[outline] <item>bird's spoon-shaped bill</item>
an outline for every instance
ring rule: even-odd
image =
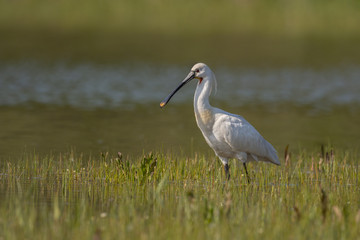
[[[191,71],[187,76],[174,91],[167,96],[160,104],[160,106],[161,108],[165,106],[175,94],[175,93],[187,83],[196,77],[194,71]]]

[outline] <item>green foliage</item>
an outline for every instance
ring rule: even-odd
[[[170,1],[162,0],[138,0],[134,1],[124,0],[79,0],[75,1],[67,0],[56,1],[36,0],[25,0],[15,1],[1,0],[0,5],[0,60],[36,59],[46,61],[59,59],[102,62],[116,62],[143,61],[166,63],[188,63],[200,60],[218,64],[231,63],[235,65],[278,64],[341,63],[345,61],[359,62],[358,45],[359,39],[360,5],[358,0],[326,1],[294,0],[290,1],[244,0],[209,1],[199,0]]]
[[[151,152],[146,158],[146,155],[140,163],[140,167],[139,167],[141,171],[140,180],[141,178],[141,184],[145,184],[143,183],[147,180],[151,180],[151,178],[154,173],[155,168],[157,163],[157,160]]]
[[[105,0],[101,1],[93,0],[83,0],[73,1],[69,0],[55,1],[36,0],[8,1],[2,0],[0,4],[0,27],[5,28],[49,29],[54,28],[63,32],[70,31],[125,31],[129,33],[140,32],[166,32],[170,34],[207,34],[212,32],[223,33],[262,33],[266,32],[276,34],[280,33],[293,35],[314,33],[318,32],[325,33],[341,32],[346,33],[356,33],[358,28],[360,4],[357,0],[337,1],[312,1],[308,0],[274,1],[259,0],[255,1],[219,1],[213,0],[209,1],[199,0],[195,1],[187,0],[183,1],[147,0],[133,1],[123,0],[119,1]]]
[[[231,180],[226,182],[221,163],[217,160],[196,155],[194,159],[157,153],[151,153],[137,159],[104,153],[85,160],[82,155],[70,152],[57,156],[26,155],[21,162],[0,162],[0,239],[140,239],[265,239],[356,239],[360,234],[358,226],[360,222],[359,189],[360,176],[359,172],[358,157],[347,152],[336,152],[333,148],[327,147],[318,153],[309,153],[303,152],[295,156],[287,149],[285,159],[280,167],[263,163],[252,163],[247,165],[252,182],[248,185],[241,164],[235,161],[231,163]]]

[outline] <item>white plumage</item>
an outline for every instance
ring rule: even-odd
[[[193,66],[189,74],[181,83],[160,105],[161,107],[165,106],[176,92],[189,81],[195,78],[199,80],[197,86],[194,96],[194,109],[197,124],[201,131],[206,141],[223,163],[226,174],[230,178],[229,171],[228,160],[234,158],[240,160],[244,165],[247,176],[248,175],[245,163],[252,161],[262,161],[280,165],[276,150],[269,142],[264,139],[254,127],[241,116],[229,113],[220,109],[211,106],[209,102],[209,97],[213,89],[216,90],[216,79],[214,74],[206,64],[198,63]]]

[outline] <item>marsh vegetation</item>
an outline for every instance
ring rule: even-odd
[[[236,238],[259,239],[269,238],[314,239],[356,239],[360,234],[358,226],[360,221],[359,192],[359,166],[353,154],[326,147],[323,151],[292,154],[288,151],[281,167],[277,167],[266,164],[249,164],[251,183],[247,183],[241,163],[231,162],[232,179],[226,183],[222,165],[213,156],[197,155],[191,158],[172,154],[150,153],[136,159],[105,153],[88,158],[74,152],[67,152],[60,155],[41,156],[34,154],[24,154],[20,163],[5,162],[1,163],[0,186],[0,222],[1,238],[6,239],[32,238],[41,239],[112,239],[116,238],[155,239],[182,239],[186,238],[209,239],[232,239]]]
[[[360,235],[359,175],[360,115],[360,47],[359,42],[360,2],[356,0],[334,1],[317,0],[269,1],[264,0],[242,1],[193,0],[177,1],[151,0],[130,1],[96,0],[60,1],[30,0],[0,1],[0,239],[287,239],[358,239]],[[282,166],[278,167],[262,163],[249,163],[248,168],[252,183],[247,183],[241,163],[231,162],[231,179],[227,183],[220,162],[205,142],[196,126],[191,103],[195,85],[185,87],[164,112],[157,105],[185,76],[191,66],[198,61],[207,63],[214,71],[218,80],[218,94],[211,99],[212,104],[227,111],[243,115],[278,151]]]

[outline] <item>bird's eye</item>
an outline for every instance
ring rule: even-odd
[[[198,73],[199,73],[199,69],[194,70]]]

